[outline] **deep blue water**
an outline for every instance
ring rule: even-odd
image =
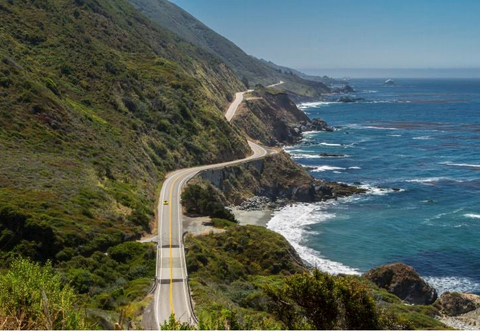
[[[338,129],[332,133],[306,133],[302,143],[287,149],[299,164],[313,168],[310,173],[320,179],[349,183],[359,182],[371,190],[369,194],[324,203],[289,207],[276,213],[269,226],[287,237],[305,259],[325,270],[333,272],[364,272],[373,267],[390,262],[400,261],[411,265],[440,291],[453,290],[480,293],[480,80],[406,80],[396,80],[397,85],[393,87],[383,86],[383,80],[352,80],[356,96],[366,98],[365,102],[348,104],[336,103],[319,103],[300,106],[312,118],[320,117]],[[343,157],[320,157],[321,153],[344,155]],[[383,190],[378,188],[397,188],[401,191]]]

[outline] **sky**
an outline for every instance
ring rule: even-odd
[[[321,69],[333,71],[344,68],[406,69],[429,68],[461,68],[460,72],[468,74],[470,68],[480,68],[480,0],[171,0],[214,30],[234,42],[249,54],[272,61],[278,64],[288,66],[312,73]],[[474,70],[479,76],[480,70]]]

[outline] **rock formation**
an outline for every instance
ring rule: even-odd
[[[423,280],[413,268],[402,263],[395,263],[385,265],[372,269],[363,275],[368,279],[378,286],[397,296],[404,301],[408,303],[422,305],[428,305],[434,303],[437,298],[437,294],[436,290]]]

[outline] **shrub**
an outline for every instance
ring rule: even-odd
[[[188,213],[224,219],[232,222],[236,222],[235,217],[232,212],[225,208],[221,200],[219,195],[211,185],[209,185],[205,188],[197,184],[193,184],[186,187],[182,195],[182,203],[186,208]]]
[[[5,328],[36,329],[88,329],[83,316],[76,306],[77,298],[72,288],[68,285],[63,285],[59,274],[55,273],[49,261],[44,267],[25,259],[19,258],[12,262],[10,270],[4,275],[0,275],[0,318],[4,318]]]
[[[335,277],[314,269],[313,273],[308,272],[292,276],[286,279],[281,287],[265,286],[265,292],[273,302],[273,310],[276,316],[290,329],[376,329],[380,327],[376,305],[366,285],[352,277]]]

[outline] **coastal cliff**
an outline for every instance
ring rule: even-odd
[[[293,144],[299,141],[302,137],[302,132],[314,130],[317,131],[332,131],[333,129],[320,119],[311,120],[304,112],[300,110],[287,94],[272,88],[266,88],[258,85],[255,90],[245,96],[245,102],[241,104],[233,121],[234,125],[240,128],[251,139],[259,141],[268,146],[277,146],[287,144]]]
[[[206,181],[223,193],[226,204],[239,205],[256,196],[265,197],[272,203],[271,207],[279,206],[294,202],[313,202],[342,197],[360,193],[366,193],[364,189],[339,183],[316,180],[302,167],[295,163],[288,154],[282,151],[268,156],[263,159],[239,165],[205,171],[199,174],[192,182]]]

